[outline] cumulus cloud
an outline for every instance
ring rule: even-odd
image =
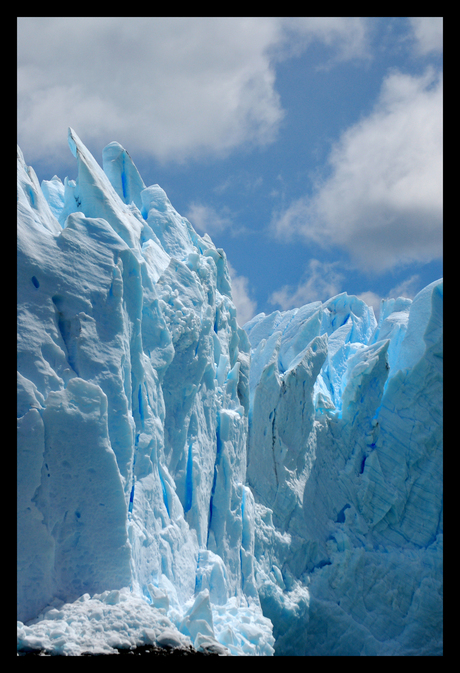
[[[336,62],[357,58],[365,58],[369,56],[369,30],[368,19],[364,17],[284,17],[279,19],[283,32],[283,39],[278,42],[272,51],[276,51],[277,57],[282,59],[297,55],[311,42],[318,41],[332,48],[329,64],[322,64],[320,68]]]
[[[381,297],[373,291],[367,291],[357,295],[359,300],[360,299],[366,303],[369,306],[373,308],[375,316],[378,319],[380,308]]]
[[[299,199],[283,212],[274,217],[272,225],[274,233],[283,241],[299,237],[326,246],[335,245],[347,250],[355,264],[366,270],[380,272],[400,264],[417,261],[428,261],[442,256],[442,106],[443,88],[442,77],[430,68],[421,77],[413,76],[394,71],[384,81],[378,101],[372,113],[347,130],[329,156],[330,176],[317,186],[312,197]]]
[[[443,17],[408,17],[415,37],[415,50],[417,55],[425,55],[432,52],[442,52],[443,48]]]
[[[225,154],[237,147],[266,144],[274,140],[284,113],[275,85],[275,62],[306,48],[313,38],[324,42],[342,59],[361,55],[366,31],[364,19],[350,17],[285,19],[274,17],[174,17],[18,17],[18,138],[29,162],[48,156],[67,158],[65,142],[68,125],[72,126],[88,144],[100,147],[115,139],[133,152],[147,154],[161,160],[181,161],[204,154]]]
[[[318,301],[323,301],[340,293],[344,277],[341,273],[337,271],[337,263],[331,263],[321,262],[315,259],[311,259],[308,264],[308,268],[301,279],[297,287],[286,285],[271,294],[269,301],[271,304],[280,306],[282,310],[298,307],[311,302]]]
[[[198,203],[191,203],[186,214],[186,215],[189,220],[196,229],[203,234],[207,233],[211,237],[231,227],[232,225],[232,221],[226,214],[220,214],[211,206],[205,205]]]
[[[417,293],[421,288],[421,279],[419,274],[414,274],[391,289],[386,295],[385,299],[404,297],[413,299]],[[358,295],[358,298],[362,300],[374,309],[375,316],[378,320],[380,309],[380,302],[384,298],[372,291],[367,291]]]
[[[238,276],[236,271],[232,265],[227,261],[232,283],[232,295],[233,301],[237,310],[237,320],[240,326],[242,326],[252,318],[256,314],[257,304],[250,296],[249,282],[247,278],[243,276]]]
[[[418,292],[422,289],[421,284],[421,279],[419,274],[413,274],[408,278],[400,283],[389,291],[387,298],[392,298],[405,297],[413,299]]]
[[[346,276],[337,270],[339,262],[322,262],[315,259],[311,259],[306,270],[297,286],[287,285],[272,293],[269,299],[270,304],[277,305],[283,310],[300,307],[308,303],[316,301],[324,301],[338,294],[343,291],[343,282]],[[373,309],[378,320],[381,299],[404,297],[413,299],[421,287],[421,279],[419,274],[413,274],[391,289],[384,297],[370,290],[361,293],[356,296]]]

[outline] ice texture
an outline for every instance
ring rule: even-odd
[[[378,325],[371,309],[355,297],[341,294],[322,304],[316,303],[286,312],[255,316],[245,327],[251,343],[250,397],[247,480],[256,500],[255,551],[256,584],[264,613],[273,621],[276,655],[441,655],[442,645],[442,280],[423,289],[412,301],[402,298],[382,303]]]
[[[18,148],[18,549],[18,648],[70,655],[152,643],[212,650],[223,655],[442,655],[442,280],[432,283],[413,299],[397,298],[382,302],[378,324],[370,307],[347,293],[289,311],[256,316],[242,328],[238,325],[225,253],[177,213],[159,185],[146,187],[126,149],[114,141],[103,150],[101,168],[71,128],[67,138],[79,170],[76,181],[55,177],[40,184]]]

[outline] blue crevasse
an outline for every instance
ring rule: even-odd
[[[114,141],[104,149],[102,169],[71,128],[68,143],[77,161],[78,178],[39,182],[18,148],[18,640],[22,648],[40,642],[53,653],[80,653],[84,647],[72,639],[71,623],[85,606],[124,606],[143,614],[142,603],[158,629],[150,639],[238,655],[397,655],[442,654],[442,280],[432,283],[412,300],[400,298],[383,302],[378,323],[366,303],[345,293],[289,311],[255,316],[243,329],[238,325],[225,253],[176,212],[159,185],[146,187],[127,151]],[[129,622],[132,645],[146,637]],[[57,619],[65,637],[51,636]]]

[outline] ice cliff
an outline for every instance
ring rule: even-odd
[[[69,655],[151,642],[185,645],[236,655],[407,655],[442,654],[442,280],[431,284],[412,300],[400,298],[383,302],[378,324],[371,308],[355,297],[343,294],[290,311],[255,316],[243,329],[237,323],[225,253],[177,213],[158,184],[146,187],[127,151],[114,141],[103,150],[102,169],[71,128],[67,139],[79,167],[76,181],[55,177],[41,184],[18,150],[18,646]]]

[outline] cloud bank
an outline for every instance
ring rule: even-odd
[[[46,154],[67,160],[67,150],[62,141],[70,124],[90,144],[101,146],[115,139],[134,153],[143,152],[161,161],[182,161],[203,155],[224,155],[238,147],[267,144],[274,140],[284,113],[275,85],[275,63],[306,48],[313,39],[330,46],[337,60],[364,55],[366,40],[366,21],[360,18],[340,17],[286,19],[273,17],[239,18],[63,17],[19,17],[18,22],[18,137],[29,162],[33,162]]]
[[[383,83],[379,99],[372,113],[347,130],[333,149],[329,157],[330,175],[316,187],[312,196],[300,198],[273,219],[272,230],[280,240],[304,239],[326,247],[337,246],[348,252],[352,261],[363,270],[381,272],[403,263],[432,261],[442,256],[442,190],[443,176],[442,153],[442,117],[443,77],[430,68],[421,76],[412,76],[396,71],[388,75]]]

